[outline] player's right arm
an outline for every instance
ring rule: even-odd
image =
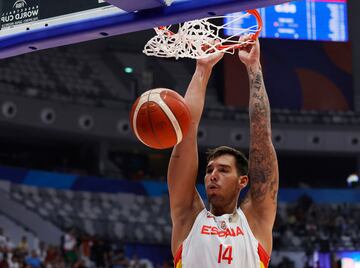
[[[172,250],[174,257],[178,248],[185,239],[190,231],[194,221],[199,212],[205,207],[195,187],[198,170],[198,155],[197,136],[198,128],[205,102],[206,87],[214,65],[222,58],[223,54],[216,54],[205,59],[197,60],[196,69],[185,95],[185,101],[191,113],[191,122],[188,134],[184,138],[179,144],[175,146],[172,152],[169,164],[167,178],[170,200],[170,207],[173,226],[172,235]]]

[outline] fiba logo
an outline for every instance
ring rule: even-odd
[[[38,20],[39,12],[39,7],[38,2],[41,0],[31,0],[31,3],[27,0],[13,0],[9,2],[8,6],[4,9],[3,9],[1,14],[0,21],[1,29],[10,28],[16,25],[33,21]],[[13,5],[10,4],[14,1]]]
[[[27,4],[28,3],[24,0],[18,0],[14,3],[13,8],[19,9],[22,8],[24,8]]]

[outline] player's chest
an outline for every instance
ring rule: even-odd
[[[222,220],[215,222],[210,220],[206,220],[199,224],[196,229],[191,240],[191,247],[194,255],[196,251],[196,257],[198,258],[202,256],[207,259],[205,263],[215,263],[218,265],[237,265],[243,264],[244,259],[246,259],[247,252],[251,246],[241,225]]]
[[[198,225],[195,231],[195,235],[201,245],[203,245],[204,249],[209,248],[214,248],[214,246],[218,246],[223,245],[227,246],[231,245],[235,250],[239,250],[243,249],[246,245],[247,241],[247,236],[241,223],[242,222],[235,221],[231,222],[228,217],[220,218],[211,217],[207,217]]]

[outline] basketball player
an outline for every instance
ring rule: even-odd
[[[245,268],[262,268],[267,267],[272,249],[272,231],[276,212],[278,184],[278,167],[276,154],[271,140],[270,107],[264,84],[260,62],[260,46],[258,40],[254,45],[247,50],[241,50],[238,54],[239,58],[246,66],[250,83],[250,98],[249,103],[250,125],[250,142],[249,163],[242,153],[234,149],[223,146],[212,150],[208,156],[205,179],[206,192],[211,210],[207,211],[201,198],[195,187],[198,169],[197,131],[204,105],[206,88],[213,66],[222,58],[223,54],[217,54],[197,61],[196,69],[185,96],[185,100],[191,112],[192,118],[192,123],[188,134],[181,143],[174,147],[169,164],[168,175],[168,184],[170,199],[171,216],[173,225],[172,236],[172,251],[175,261],[175,267],[194,268],[228,267]],[[250,188],[245,199],[239,207],[237,203],[241,190],[245,188],[249,182]]]

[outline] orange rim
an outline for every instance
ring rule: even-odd
[[[251,34],[250,39],[253,41],[255,41],[258,37],[262,29],[263,25],[263,23],[260,15],[258,11],[256,10],[247,10],[247,14],[248,13],[252,15],[256,18],[258,28],[254,34]],[[220,50],[230,49],[234,49],[234,50],[243,48],[245,46],[242,44],[233,44],[229,45],[220,45],[215,47]]]

